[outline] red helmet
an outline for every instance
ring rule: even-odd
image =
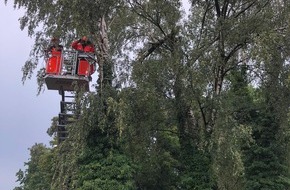
[[[83,36],[82,39],[83,41],[87,41],[88,40],[87,36]]]
[[[59,41],[59,38],[55,37],[52,37],[51,40],[52,42],[56,42]]]

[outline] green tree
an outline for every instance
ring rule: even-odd
[[[98,176],[101,180],[101,175],[77,178],[78,172],[82,173],[84,168],[91,169],[95,162],[104,163],[104,167],[103,174],[109,166],[105,167],[107,163],[105,159],[113,157],[109,152],[113,153],[118,152],[117,138],[119,137],[115,125],[114,118],[112,118],[114,113],[108,113],[107,107],[109,97],[115,97],[112,87],[112,63],[108,48],[107,28],[106,24],[108,20],[111,23],[120,12],[116,11],[118,7],[122,7],[122,1],[98,1],[94,2],[74,1],[45,1],[30,2],[14,0],[15,7],[27,9],[25,15],[20,19],[21,23],[21,29],[27,27],[29,36],[35,37],[35,45],[31,52],[31,57],[25,64],[23,68],[23,80],[30,77],[37,64],[39,59],[43,56],[42,52],[47,44],[47,39],[52,36],[57,36],[61,38],[67,47],[70,44],[71,40],[82,35],[88,35],[97,44],[96,55],[98,58],[99,74],[97,86],[98,92],[97,96],[92,95],[94,102],[98,102],[95,106],[93,103],[90,110],[97,111],[91,114],[97,118],[93,118],[88,114],[84,113],[81,117],[80,121],[68,127],[70,134],[70,139],[66,141],[56,148],[57,156],[55,162],[55,167],[51,189],[71,189],[86,186],[86,182],[92,180],[96,181]],[[104,145],[110,147],[105,149],[96,147],[96,138],[100,135],[102,139],[97,139],[97,142],[103,142]],[[121,175],[120,179],[113,179],[111,185],[117,185],[113,181],[120,181],[119,185],[127,183]],[[106,151],[109,151],[101,157],[86,158],[84,155],[96,155],[101,154]],[[120,152],[120,164],[127,161],[125,156],[123,158]],[[79,101],[85,101],[86,97],[81,97]],[[82,131],[86,125],[91,128]],[[116,170],[121,165],[114,165]],[[36,26],[42,25],[41,30]],[[87,119],[92,119],[88,124]],[[80,139],[79,132],[83,135]],[[87,104],[83,104],[86,110]],[[97,144],[97,146],[102,146],[102,144]],[[118,185],[114,187],[118,190]],[[85,163],[85,165],[80,164]]]
[[[289,17],[288,13],[289,7],[289,3],[276,1],[269,4],[266,9],[265,14],[271,28],[267,27],[255,40],[254,53],[253,60],[260,63],[263,72],[261,72],[261,85],[255,98],[256,112],[256,116],[251,118],[253,125],[253,135],[254,142],[246,152],[245,157],[245,165],[246,189],[285,189],[289,188],[289,170],[287,162],[287,156],[289,140],[289,132],[288,134],[289,123],[287,114],[289,113],[289,87],[286,82],[289,75],[289,68],[287,64],[289,57],[288,51],[289,47],[288,37],[285,33],[285,23],[280,21]]]
[[[285,30],[285,23],[279,22],[285,19],[284,11],[288,10],[288,3],[277,1],[274,2],[266,1],[194,1],[193,4],[192,20],[193,32],[191,33],[194,37],[192,39],[194,48],[191,55],[196,66],[198,75],[192,75],[202,77],[207,79],[199,79],[199,82],[201,90],[207,98],[203,101],[201,97],[197,100],[202,103],[201,111],[208,136],[207,141],[212,145],[211,150],[211,162],[214,166],[218,188],[223,189],[231,189],[235,185],[235,181],[240,181],[244,166],[241,162],[241,153],[242,143],[237,143],[245,137],[247,141],[251,140],[249,133],[251,129],[255,130],[254,121],[256,107],[249,97],[247,89],[251,81],[244,80],[238,83],[230,75],[238,72],[240,68],[244,65],[246,70],[243,75],[247,75],[246,79],[251,79],[257,81],[263,76],[264,66],[264,59],[257,60],[256,57],[271,57],[272,53],[276,51],[278,44],[284,48],[287,49],[283,44],[282,36],[286,34],[279,29]],[[285,136],[277,131],[274,134],[284,139]],[[271,133],[266,133],[266,137],[271,139]],[[278,161],[285,164],[285,160],[281,159]],[[240,170],[231,171],[230,168],[235,168]],[[240,87],[239,91],[235,90],[237,85]],[[229,102],[229,101],[235,103],[235,108]],[[247,101],[247,107],[242,101]],[[272,184],[276,185],[273,178],[268,179],[273,179]],[[281,148],[285,145],[279,144]],[[283,39],[287,44],[287,39]],[[286,108],[284,114],[288,112]],[[235,131],[240,133],[235,135]],[[229,169],[228,164],[232,165]],[[270,35],[275,38],[269,38]],[[239,173],[238,177],[235,173]]]
[[[26,163],[25,164],[26,167],[25,171],[19,170],[16,175],[18,179],[17,181],[20,183],[20,187],[16,187],[15,190],[18,189],[26,190],[35,189],[35,190],[50,189],[50,186],[52,182],[53,171],[54,161],[53,151],[42,144],[34,144],[30,149],[30,160]]]
[[[184,18],[179,0],[161,0],[139,1],[135,0],[105,1],[66,1],[29,2],[17,0],[14,5],[27,9],[26,15],[21,19],[22,27],[28,27],[30,36],[36,36],[36,42],[31,59],[23,66],[24,77],[29,77],[41,53],[40,49],[50,35],[61,35],[67,44],[78,35],[92,34],[92,39],[97,45],[97,53],[99,64],[99,76],[96,93],[78,94],[76,99],[81,105],[79,121],[68,127],[70,137],[55,149],[54,173],[51,188],[58,189],[282,189],[289,188],[289,163],[289,136],[288,132],[289,124],[289,29],[287,21],[289,17],[289,3],[285,1],[243,0],[206,1],[202,0],[192,1],[188,20]],[[43,27],[39,32],[36,26],[43,23]],[[55,15],[51,15],[52,10],[57,10]],[[34,174],[33,170],[26,175]]]

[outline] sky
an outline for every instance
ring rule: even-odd
[[[51,139],[46,132],[51,123],[51,119],[59,114],[59,103],[61,98],[57,91],[47,90],[37,96],[37,86],[36,77],[26,81],[24,85],[21,83],[22,73],[21,69],[28,57],[33,44],[33,39],[29,38],[27,34],[27,30],[21,31],[18,19],[23,15],[24,11],[14,9],[11,0],[5,5],[3,0],[0,4],[0,33],[2,46],[0,44],[0,121],[0,190],[11,190],[18,185],[15,174],[20,169],[25,169],[24,164],[30,158],[28,148],[32,147],[35,143],[43,143],[48,146]],[[45,63],[40,63],[41,67]]]

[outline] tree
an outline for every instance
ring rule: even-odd
[[[286,52],[288,48],[288,42],[284,38],[285,36],[279,31],[274,31],[269,29],[262,34],[260,40],[262,46],[260,50],[264,51],[265,54],[260,54],[264,68],[264,72],[262,76],[262,83],[257,102],[258,106],[258,113],[254,120],[255,126],[253,129],[253,137],[255,142],[246,153],[246,167],[247,189],[267,188],[272,189],[284,189],[289,187],[289,170],[287,162],[287,156],[289,140],[288,141],[289,135],[288,130],[289,124],[287,120],[289,109],[288,107],[289,103],[289,88],[286,84],[286,81],[289,75],[289,69],[286,63],[288,59],[289,54]],[[285,9],[287,4],[281,4],[280,11]],[[279,19],[284,16],[284,12],[276,18]],[[278,25],[275,27],[278,28],[282,26]]]
[[[50,185],[52,182],[54,159],[53,152],[52,150],[46,147],[42,144],[36,144],[30,148],[30,160],[24,165],[28,168],[25,171],[19,170],[16,175],[18,178],[17,182],[20,182],[20,187],[16,187],[15,190],[18,189],[27,190],[32,189],[39,190],[46,189],[50,189]]]
[[[36,42],[63,31],[66,43],[78,35],[90,33],[97,45],[97,54],[99,62],[99,76],[96,93],[80,94],[77,98],[81,105],[79,121],[69,127],[70,138],[55,149],[60,155],[56,158],[52,189],[91,189],[95,188],[160,189],[284,189],[289,187],[288,177],[289,173],[289,149],[288,119],[289,109],[289,51],[288,18],[289,4],[285,1],[240,0],[232,1],[206,1],[202,0],[192,1],[190,18],[183,18],[179,0],[153,0],[147,1],[129,0],[119,1],[57,1],[49,2],[56,11],[56,20],[52,20],[51,9],[46,3],[15,1],[17,5],[28,8],[27,14],[22,20],[23,27],[28,27],[31,35],[36,35]],[[29,76],[35,64],[30,62],[24,66],[24,76]],[[36,32],[36,24],[44,22],[44,30]],[[36,43],[36,49],[42,47]]]
[[[108,97],[114,96],[114,89],[112,89],[112,65],[111,58],[109,54],[106,21],[112,22],[118,14],[117,8],[122,5],[122,1],[98,1],[94,2],[74,1],[48,1],[44,2],[40,1],[34,2],[18,1],[14,1],[15,7],[21,7],[27,10],[25,14],[21,19],[21,29],[27,27],[29,36],[35,36],[35,45],[31,52],[31,58],[25,64],[23,68],[23,79],[30,78],[33,71],[36,67],[38,61],[43,55],[42,51],[47,44],[47,38],[55,35],[62,38],[67,47],[72,39],[82,35],[89,35],[97,45],[96,54],[98,58],[99,70],[98,92],[97,96],[92,96],[98,104],[98,113],[92,113],[97,116],[96,120],[90,122],[94,126],[90,125],[91,129],[83,133],[85,140],[79,138],[78,133],[83,126],[88,126],[86,120],[89,116],[84,113],[80,122],[67,128],[71,128],[70,133],[71,140],[68,140],[56,148],[57,155],[55,164],[55,168],[53,177],[51,189],[63,189],[78,188],[78,185],[86,185],[81,180],[85,179],[88,181],[92,178],[79,178],[77,181],[75,177],[83,168],[79,169],[75,164],[84,158],[82,156],[88,152],[96,150],[96,147],[91,147],[83,148],[83,145],[87,145],[96,140],[94,135],[99,135],[103,136],[104,144],[111,144],[112,150],[106,149],[97,149],[97,154],[105,150],[113,152],[118,152],[117,139],[118,135],[114,125],[114,119],[110,116],[106,117],[107,111]],[[97,160],[89,160],[88,166],[93,165],[89,163],[102,162],[102,159],[110,158],[110,154],[106,153],[102,158],[96,157]],[[40,24],[43,26],[39,31],[37,27]],[[108,139],[106,135],[112,135]],[[125,181],[122,177],[119,181]],[[87,105],[83,104],[85,109]]]

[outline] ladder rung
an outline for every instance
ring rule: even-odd
[[[71,102],[61,101],[61,104],[65,104],[63,105],[70,104],[77,104],[75,102]]]
[[[71,98],[75,98],[75,96],[73,95],[66,95],[63,97]]]
[[[67,125],[62,124],[58,124],[57,126],[57,130],[60,131],[66,131],[66,128],[65,130],[66,126]]]
[[[57,134],[58,132],[58,136],[62,134],[62,135],[67,136],[68,132],[66,131],[61,131],[59,132],[58,130]]]
[[[58,137],[58,139],[60,142],[64,141],[67,137]]]
[[[59,117],[70,118],[75,116],[75,114],[59,113]]]

